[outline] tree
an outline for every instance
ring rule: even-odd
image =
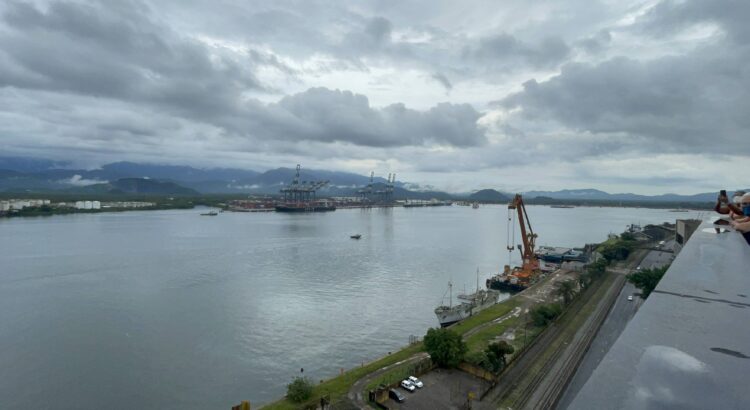
[[[467,346],[460,335],[453,330],[441,328],[441,329],[430,328],[425,336],[424,341],[425,350],[429,353],[433,361],[440,366],[450,368],[455,367],[463,360],[464,356],[468,350]]]
[[[647,298],[657,285],[669,267],[669,265],[659,268],[645,269],[634,272],[627,275],[628,281],[632,283],[641,290],[641,296],[643,299]]]
[[[313,390],[313,384],[308,378],[304,377],[296,377],[291,383],[287,385],[287,398],[293,402],[298,403],[303,402],[307,400],[312,396]]]
[[[483,368],[489,370],[488,359],[486,353],[483,351],[477,351],[473,352],[465,354],[464,361],[469,363]]]
[[[617,260],[623,260],[627,258],[636,245],[635,241],[624,240],[622,238],[614,240],[608,241],[600,245],[596,250],[601,253],[603,257],[610,261]]]
[[[581,288],[585,288],[590,284],[591,284],[593,280],[593,276],[590,272],[586,271],[587,272],[582,272],[579,276],[578,280],[580,289]]]
[[[564,303],[566,305],[570,303],[576,293],[575,285],[573,280],[566,280],[556,283],[556,288],[555,293],[563,297]]]
[[[552,304],[547,304],[539,305],[533,308],[530,312],[532,320],[536,326],[545,326],[554,319],[561,314],[562,310],[562,306],[553,302]]]
[[[636,239],[633,233],[627,232],[625,232],[620,235],[620,239],[624,241],[635,241]]]
[[[485,354],[487,358],[487,361],[490,367],[490,371],[497,373],[506,366],[506,355],[514,353],[514,347],[505,341],[500,341],[498,342],[489,344],[485,350]]]

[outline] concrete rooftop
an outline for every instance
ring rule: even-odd
[[[568,408],[579,409],[750,409],[750,247],[736,231],[716,234],[711,222],[704,222],[695,232],[654,291],[623,332]]]

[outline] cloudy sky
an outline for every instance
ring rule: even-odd
[[[24,1],[5,0],[0,3],[0,149],[3,154],[65,159],[87,168],[118,160],[246,168],[261,170],[300,163],[305,167],[387,175],[395,171],[401,179],[455,192],[490,187],[509,191],[593,187],[611,192],[686,193],[750,186],[750,2],[745,0],[621,1],[427,1],[373,0],[355,2],[211,0],[78,1],[74,0]]]

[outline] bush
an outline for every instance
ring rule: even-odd
[[[309,399],[312,395],[313,391],[313,384],[308,378],[304,377],[296,377],[291,383],[287,385],[287,398],[291,401],[296,403],[300,403],[305,401]]]
[[[489,366],[487,362],[487,356],[484,351],[479,351],[475,352],[472,352],[465,355],[464,361],[470,364],[484,368],[489,370],[488,368]]]
[[[485,353],[490,371],[497,373],[505,367],[506,363],[506,355],[513,353],[515,349],[505,341],[499,341],[491,344],[486,348]]]
[[[548,304],[540,305],[535,307],[530,311],[531,317],[533,321],[536,326],[545,326],[552,321],[562,313],[562,306],[553,302],[552,304]]]
[[[636,242],[620,238],[615,240],[605,242],[597,248],[597,251],[601,253],[603,257],[610,261],[619,260],[623,260],[627,258],[636,245]]]
[[[468,350],[467,346],[460,335],[454,331],[447,329],[440,329],[430,328],[427,333],[423,342],[425,349],[430,355],[432,359],[437,365],[448,368],[455,367],[463,360],[464,356]]]

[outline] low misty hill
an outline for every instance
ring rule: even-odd
[[[578,190],[542,191],[531,191],[524,193],[524,197],[531,199],[541,197],[554,199],[578,201],[583,200],[616,201],[661,202],[712,202],[716,200],[719,191],[689,195],[669,194],[656,195],[652,196],[629,193],[620,193],[612,194],[602,191],[594,189],[580,189]],[[729,190],[728,193],[731,197],[733,191]]]
[[[504,203],[510,201],[511,198],[508,195],[493,189],[483,189],[469,195],[468,198],[470,201],[489,202],[500,202]]]
[[[72,188],[69,192],[93,194],[106,194],[110,195],[125,194],[136,194],[160,196],[198,196],[200,193],[192,189],[181,186],[172,182],[166,182],[142,178],[124,178],[108,183],[88,185],[84,187]]]
[[[131,178],[174,183],[173,187],[163,189],[167,195],[177,195],[184,188],[204,194],[278,194],[280,189],[291,182],[296,172],[294,168],[283,167],[260,172],[248,169],[222,168],[197,168],[189,166],[146,164],[130,162],[118,162],[104,165],[96,169],[74,169],[69,162],[43,159],[16,157],[0,157],[0,192],[52,192],[56,191],[77,192],[85,187],[89,191],[103,190],[149,190],[145,187],[116,187],[118,181]],[[666,194],[650,196],[627,193],[611,194],[597,189],[585,189],[569,190],[565,189],[558,191],[530,191],[523,194],[526,199],[540,198],[539,202],[556,201],[574,201],[671,202],[711,202],[715,200],[717,193],[704,193],[693,195]],[[357,191],[370,184],[370,177],[348,172],[316,170],[301,168],[300,181],[311,181],[328,180],[329,184],[318,192],[323,196],[357,196]],[[424,190],[414,183],[395,182],[394,199],[466,199],[487,202],[506,202],[511,198],[508,194],[492,189],[484,189],[470,195],[462,194],[450,194],[432,189]],[[375,187],[382,187],[388,181],[382,177],[375,177],[372,181]],[[154,188],[157,192],[163,188]]]

